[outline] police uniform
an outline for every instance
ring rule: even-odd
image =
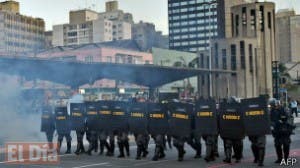
[[[72,126],[72,130],[76,131],[77,143],[77,147],[75,153],[76,154],[85,153],[84,145],[83,142],[83,138],[86,130],[85,117],[85,111],[84,104],[82,103],[72,103],[70,104],[71,122]]]
[[[149,136],[147,126],[148,128],[147,109],[147,104],[143,102],[131,102],[129,109],[129,117],[128,121],[129,127],[130,132],[133,133],[137,147],[136,156],[136,160],[140,160],[142,156],[145,157],[148,155],[148,150]]]
[[[165,157],[165,155],[164,151],[166,139],[165,140],[165,135],[167,134],[169,126],[168,121],[168,113],[165,104],[157,103],[148,103],[148,115],[149,113],[148,120],[148,130],[155,143],[155,148],[154,155],[152,159],[153,161],[157,161],[157,160]]]
[[[53,136],[55,129],[55,120],[51,106],[43,106],[42,108],[41,125],[41,132],[45,132],[47,140],[48,143],[51,144],[53,140]],[[52,146],[48,146],[51,148],[52,148]]]
[[[290,136],[292,135],[293,131],[295,128],[295,126],[288,123],[288,114],[281,113],[279,117],[279,119],[275,124],[274,129],[272,133],[274,137],[275,146],[277,157],[277,161],[276,159],[275,163],[281,163],[282,159],[285,159],[285,161],[288,159],[289,155],[290,146],[291,140]]]
[[[71,141],[72,139],[70,135],[71,131],[70,124],[70,120],[69,116],[67,112],[67,107],[56,107],[55,110],[55,123],[58,136],[58,152],[60,152],[61,145],[64,137],[66,138],[67,144],[67,151],[64,153],[69,154],[71,153]]]
[[[224,144],[224,152],[226,157],[223,161],[226,163],[231,163],[232,151],[233,148],[235,156],[236,162],[236,163],[240,162],[240,161],[242,157],[242,147],[243,139],[245,135],[245,131],[243,127],[242,115],[240,107],[240,103],[239,103],[235,101],[229,101],[228,103],[224,101],[221,105],[220,118],[219,123],[220,121],[220,134],[223,140]]]
[[[98,146],[97,140],[98,138],[97,130],[98,114],[97,103],[93,101],[87,101],[85,102],[86,114],[86,127],[87,137],[89,141],[89,146],[87,151],[85,152],[89,155],[91,155],[93,150],[97,150]]]
[[[189,111],[190,107],[190,105],[185,103],[175,102],[173,102],[169,104],[169,108],[171,116],[170,117],[170,135],[172,135],[173,139],[173,144],[176,148],[178,152],[178,161],[183,161],[184,155],[186,153],[184,149],[184,145],[190,136],[192,132],[191,121],[191,112],[193,111]]]

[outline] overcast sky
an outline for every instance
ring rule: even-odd
[[[44,19],[46,23],[46,30],[52,30],[52,25],[66,23],[68,22],[68,12],[71,10],[86,8],[90,8],[99,12],[103,12],[105,9],[105,2],[109,0],[18,0],[20,3],[20,8],[21,14],[23,14],[35,17],[39,17]],[[125,11],[133,14],[134,19],[135,23],[141,20],[148,22],[151,22],[155,24],[157,30],[161,30],[166,35],[168,31],[167,0],[119,0],[119,8]],[[289,8],[295,8],[296,12],[300,14],[300,0],[269,0],[275,2],[276,2],[276,9]]]

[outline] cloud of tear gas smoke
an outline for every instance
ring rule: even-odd
[[[0,146],[3,146],[7,142],[32,142],[45,141],[44,135],[40,133],[40,113],[34,113],[30,112],[30,105],[32,102],[22,99],[21,92],[21,88],[17,80],[18,78],[15,76],[11,76],[0,73]]]

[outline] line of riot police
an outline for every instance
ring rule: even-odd
[[[220,135],[224,142],[224,152],[226,157],[223,162],[231,163],[232,153],[232,148],[237,163],[242,159],[243,143],[244,136],[249,136],[254,157],[254,162],[263,167],[265,151],[266,139],[266,134],[271,133],[270,125],[270,116],[267,99],[263,97],[244,99],[240,102],[229,100],[220,102],[218,109],[215,101],[211,99],[207,100],[202,99],[198,100],[193,104],[184,102],[154,103],[138,102],[108,101],[88,101],[84,103],[71,103],[69,115],[65,107],[55,107],[54,116],[46,105],[43,110],[42,121],[42,131],[46,132],[47,137],[49,142],[52,142],[54,129],[56,128],[58,135],[58,144],[60,149],[62,139],[65,135],[67,142],[67,153],[70,153],[71,143],[71,138],[70,134],[71,130],[76,131],[77,139],[77,145],[76,154],[85,153],[91,155],[93,150],[97,152],[99,140],[100,142],[100,150],[99,154],[103,154],[106,147],[106,156],[113,156],[115,147],[115,137],[116,137],[119,150],[119,157],[125,157],[125,151],[127,156],[130,156],[129,143],[128,135],[133,133],[137,147],[136,159],[140,159],[147,156],[148,152],[148,146],[151,135],[155,143],[155,149],[153,159],[155,161],[165,157],[166,141],[173,137],[173,144],[176,148],[178,152],[178,161],[182,161],[185,153],[184,144],[187,142],[196,152],[195,158],[201,158],[201,138],[204,139],[206,147],[206,155],[204,159],[208,162],[213,161],[219,156],[218,151],[218,136]],[[87,151],[84,150],[83,139],[85,132],[89,143]],[[279,115],[271,121],[279,122],[281,115]],[[279,127],[275,123],[274,128]]]

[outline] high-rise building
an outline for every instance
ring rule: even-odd
[[[294,62],[296,62],[300,61],[300,50],[299,46],[300,38],[300,15],[296,15],[295,10],[285,9],[281,10],[276,13],[276,44],[276,53],[278,53],[278,58],[281,63]]]
[[[6,1],[0,3],[0,53],[3,55],[19,55],[19,54],[23,55],[29,52],[36,52],[36,51],[44,48],[44,39],[45,23],[43,19],[39,18],[35,18],[23,15],[20,14],[19,9],[19,3],[15,1]]]
[[[211,59],[212,69],[220,69],[233,71],[236,73],[218,74],[213,74],[211,78],[211,86],[210,84],[208,75],[202,75],[199,92],[206,97],[210,95],[217,98],[222,98],[230,96],[235,96],[245,98],[258,96],[262,94],[272,96],[273,83],[272,80],[272,61],[277,60],[275,50],[275,4],[271,2],[257,2],[255,3],[251,3],[239,5],[231,7],[231,14],[232,18],[231,23],[231,38],[216,39],[212,41],[211,46],[212,47],[211,58],[208,54],[204,54],[200,55],[200,65],[207,67],[210,57]],[[212,85],[212,94],[207,93]]]
[[[182,51],[186,51],[195,52],[200,51],[207,50],[209,45],[209,39],[214,38],[218,36],[217,27],[217,0],[168,0],[168,5],[169,27],[169,48]]]
[[[249,0],[168,0],[169,27],[169,45],[170,49],[194,52],[208,50],[209,44],[210,39],[230,37],[230,25],[231,21],[230,9],[232,6],[241,4],[249,2]]]

